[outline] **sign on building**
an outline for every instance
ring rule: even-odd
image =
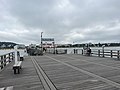
[[[54,41],[54,38],[42,38],[42,41]]]

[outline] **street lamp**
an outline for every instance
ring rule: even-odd
[[[41,32],[41,54],[43,54],[43,48],[42,37],[43,32]]]

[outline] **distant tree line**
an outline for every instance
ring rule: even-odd
[[[104,45],[107,47],[120,46],[120,43],[100,43],[94,44],[90,43],[86,44],[88,43],[84,44],[77,44],[71,45],[73,44],[69,44],[65,45],[67,44],[63,45],[59,45],[56,47],[61,48],[76,47],[85,47],[83,46],[89,45],[91,47],[102,47]]]
[[[0,49],[8,49],[15,48],[13,47],[18,44],[11,42],[0,42]]]
[[[107,47],[120,46],[120,43],[98,43],[94,44],[90,43],[86,43],[82,44],[67,44],[57,45],[58,48],[63,48],[76,47],[83,47],[87,45],[89,45],[91,47],[102,47],[104,45]],[[0,49],[9,49],[14,48],[15,45],[20,45],[12,42],[0,42]]]

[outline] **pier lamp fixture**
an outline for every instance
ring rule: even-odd
[[[43,54],[43,47],[42,36],[43,32],[41,32],[41,54]]]

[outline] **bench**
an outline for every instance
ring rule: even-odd
[[[20,74],[20,69],[22,69],[22,61],[18,61],[16,65],[15,63],[13,66],[14,74]]]

